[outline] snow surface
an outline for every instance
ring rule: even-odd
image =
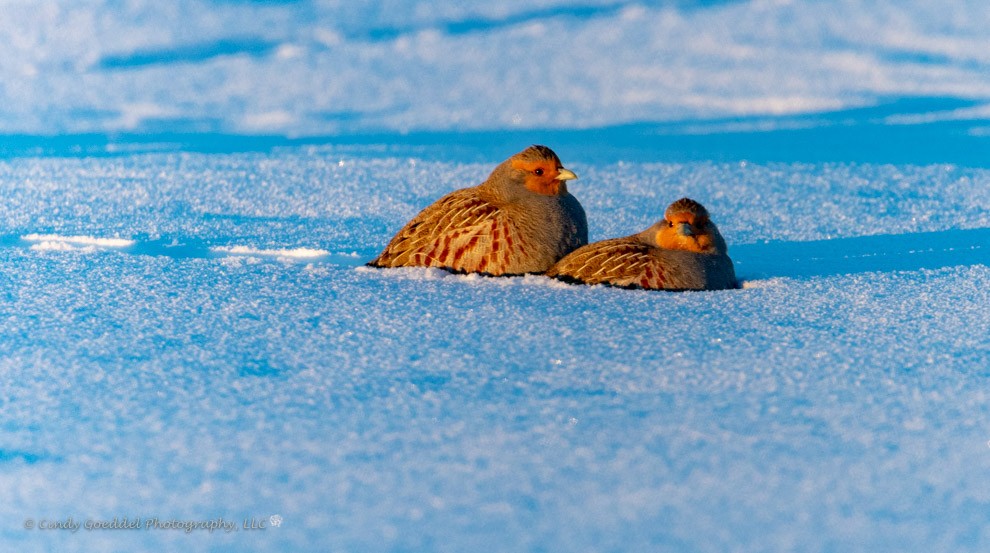
[[[14,551],[986,551],[990,546],[990,130],[986,8],[979,2],[503,2],[32,2],[7,0],[0,28],[8,54],[0,62],[0,357],[0,547]],[[652,224],[670,201],[686,195],[705,203],[725,237],[744,287],[732,291],[667,293],[571,286],[538,276],[497,279],[425,269],[376,270],[363,267],[416,212],[449,190],[480,182],[496,163],[533,142],[548,143],[580,177],[570,188],[587,209],[592,240],[631,234]],[[237,531],[195,529],[71,530],[26,529],[24,524],[114,520],[235,523]],[[243,526],[269,521],[282,516],[281,526],[251,531]]]
[[[451,187],[483,178],[486,166],[371,155],[357,159],[325,147],[252,154],[149,154],[125,157],[12,159],[0,164],[6,197],[0,326],[4,434],[0,457],[5,542],[20,550],[416,550],[977,550],[988,544],[990,335],[989,170],[942,166],[656,163],[589,166],[566,162],[582,176],[572,187],[590,212],[593,239],[639,230],[651,222],[669,199],[688,194],[706,203],[723,230],[746,288],[738,291],[670,294],[569,286],[539,277],[495,279],[418,269],[383,271],[360,267],[417,208]],[[167,531],[24,531],[20,520],[172,517],[182,520],[265,518],[282,515],[283,526],[256,534]],[[86,250],[34,249],[58,237],[30,237],[28,228],[51,233],[93,233]],[[309,261],[269,250],[341,252]],[[134,244],[98,248],[111,233]]]

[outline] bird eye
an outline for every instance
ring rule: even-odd
[[[544,170],[541,168],[539,168],[534,171],[535,175],[540,176],[541,176],[544,174]]]

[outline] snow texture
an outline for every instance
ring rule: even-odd
[[[491,2],[92,2],[4,2],[0,33],[10,53],[0,59],[0,191],[0,545],[4,551],[712,551],[986,551],[990,545],[990,130],[986,11],[982,3],[734,2]],[[743,287],[736,291],[667,293],[573,286],[539,276],[491,278],[418,268],[380,270],[363,267],[407,220],[445,192],[482,181],[496,163],[534,142],[547,143],[580,178],[569,187],[588,211],[591,240],[633,234],[656,222],[669,202],[686,195],[704,203],[725,237]],[[124,521],[141,529],[45,529],[50,524]],[[222,519],[237,530],[167,527]]]

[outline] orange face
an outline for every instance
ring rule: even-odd
[[[678,211],[667,215],[661,228],[657,233],[656,239],[659,246],[666,249],[682,250],[700,253],[713,253],[715,249],[710,228],[710,222],[706,214],[698,214],[688,211]]]
[[[535,193],[552,196],[560,193],[561,186],[565,181],[578,178],[574,173],[558,165],[555,160],[548,159],[532,160],[515,159],[510,162],[513,168],[525,174],[524,186],[529,190]]]

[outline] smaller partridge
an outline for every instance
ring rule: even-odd
[[[736,288],[734,269],[724,240],[704,207],[694,200],[683,198],[671,204],[665,212],[665,218],[643,232],[626,237],[596,242],[580,248],[563,258],[547,272],[547,276],[574,283],[601,284],[630,288],[677,290],[714,290]]]
[[[492,275],[514,275],[544,272],[566,254],[587,243],[587,225],[585,213],[579,202],[568,192],[566,182],[578,177],[563,167],[556,153],[544,146],[531,146],[498,165],[482,184],[449,193],[424,209],[397,233],[377,258],[367,265],[375,267],[398,267],[413,266],[442,268],[456,272],[474,272]]]

